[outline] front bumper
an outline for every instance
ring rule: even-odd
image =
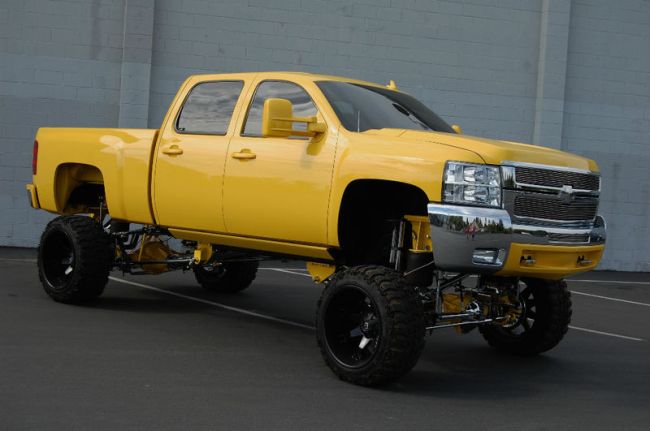
[[[547,278],[560,278],[573,273],[586,271],[596,267],[603,253],[606,236],[605,220],[598,215],[591,225],[551,226],[527,225],[514,223],[506,209],[436,204],[428,204],[428,211],[435,264],[440,270],[467,273],[494,273],[505,276],[533,276]]]

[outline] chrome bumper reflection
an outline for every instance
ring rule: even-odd
[[[442,270],[458,272],[494,272],[499,270],[507,259],[507,255],[511,243],[578,246],[604,244],[606,237],[605,221],[601,216],[597,216],[594,223],[587,226],[575,225],[567,227],[514,224],[507,211],[503,209],[435,204],[428,204],[428,210],[436,267]],[[494,263],[488,263],[480,256],[488,250],[494,250]]]

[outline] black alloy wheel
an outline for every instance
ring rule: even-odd
[[[37,262],[40,280],[46,293],[56,301],[66,303],[80,303],[90,301],[101,295],[108,280],[108,276],[113,264],[114,252],[109,235],[105,233],[101,225],[90,217],[74,215],[55,218],[47,226],[41,237],[38,252]]]
[[[375,301],[362,290],[353,285],[346,285],[341,287],[331,299],[325,313],[324,321],[326,342],[335,359],[345,366],[352,368],[364,367],[374,356],[381,341],[381,319]]]
[[[43,274],[45,279],[54,291],[59,291],[65,288],[74,274],[75,264],[75,255],[72,241],[65,231],[55,230],[44,239],[42,249],[42,262]]]
[[[364,386],[374,386],[389,383],[398,379],[410,371],[417,362],[424,346],[425,323],[421,299],[413,286],[409,285],[401,275],[391,269],[376,265],[364,265],[345,269],[336,273],[325,288],[319,301],[316,320],[318,344],[325,362],[341,380]]]
[[[480,325],[479,330],[490,346],[512,354],[524,356],[535,355],[549,350],[558,345],[568,330],[571,319],[572,307],[570,295],[565,280],[548,280],[531,278],[521,280],[522,285],[520,290],[518,307],[519,317],[513,324],[501,326],[496,324]]]

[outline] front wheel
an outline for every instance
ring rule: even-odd
[[[519,317],[514,323],[505,327],[494,325],[483,325],[478,328],[490,346],[515,355],[528,356],[535,355],[552,349],[560,342],[568,330],[572,313],[570,293],[564,280],[523,279],[521,282],[518,309],[519,307]]]
[[[317,310],[317,341],[325,362],[340,379],[359,385],[370,386],[388,383],[397,379],[409,372],[418,360],[424,346],[424,332],[425,328],[422,304],[417,292],[396,271],[380,266],[370,265],[355,267],[338,272],[323,291]]]

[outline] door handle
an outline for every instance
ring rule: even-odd
[[[164,154],[173,155],[178,155],[183,154],[183,149],[179,146],[176,144],[173,144],[163,147],[162,151]]]
[[[232,157],[236,159],[245,160],[251,160],[256,158],[256,154],[254,153],[249,149],[244,148],[240,152],[236,152],[232,153]]]

